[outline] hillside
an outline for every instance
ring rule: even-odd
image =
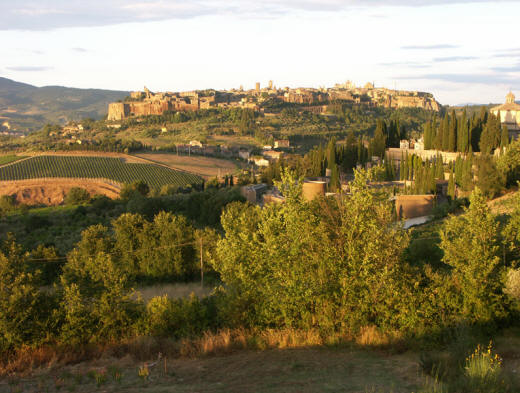
[[[57,86],[50,86],[38,87],[0,77],[0,123],[8,122],[12,130],[17,130],[25,132],[37,130],[47,123],[65,123],[70,120],[77,120],[87,117],[99,119],[106,115],[108,103],[124,98],[129,92],[94,89],[82,89]]]

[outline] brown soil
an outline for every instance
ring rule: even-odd
[[[18,202],[29,205],[37,205],[41,204],[50,205],[58,205],[62,203],[67,193],[74,187],[79,187],[87,190],[91,196],[98,194],[102,194],[110,198],[118,198],[120,189],[115,185],[106,183],[96,179],[88,180],[62,179],[59,178],[55,179],[48,179],[42,180],[36,179],[17,181],[0,181],[0,195],[15,195]]]
[[[207,179],[220,175],[223,176],[236,172],[238,168],[236,163],[228,160],[209,157],[177,155],[172,153],[142,153],[135,156],[147,160],[149,160],[155,163],[160,163],[173,169],[187,172],[195,174]]]

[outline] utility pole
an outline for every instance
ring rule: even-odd
[[[201,288],[203,288],[203,281],[204,277],[203,266],[203,240],[201,236],[200,241],[200,262],[201,280]]]

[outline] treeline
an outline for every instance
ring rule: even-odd
[[[439,119],[435,116],[424,125],[424,147],[426,150],[433,149],[450,152],[460,152],[464,153],[475,152],[489,153],[499,147],[506,147],[509,143],[509,134],[506,126],[501,126],[500,119],[482,107],[479,114],[475,113],[469,118],[465,109],[460,116],[457,116],[454,110],[450,114],[446,113],[443,119]]]
[[[168,123],[182,123],[199,120],[209,119],[221,122],[230,122],[236,125],[243,134],[252,131],[255,123],[255,120],[258,115],[254,110],[245,108],[231,108],[227,109],[219,108],[212,108],[210,109],[202,109],[195,111],[167,111],[160,115],[150,115],[139,117],[139,119],[128,119],[123,122],[125,127],[143,125],[147,126],[160,125]]]
[[[195,274],[194,250],[182,247],[196,247],[198,234],[182,218],[163,212],[148,220],[136,214],[125,214],[115,221],[113,234],[98,225],[87,229],[73,251],[69,254],[55,291],[40,291],[39,270],[29,269],[30,258],[11,238],[1,246],[0,261],[0,348],[6,357],[22,345],[63,344],[81,344],[121,340],[142,335],[177,338],[198,336],[205,331],[222,328],[314,330],[324,337],[340,335],[353,337],[366,327],[407,338],[439,343],[449,339],[449,332],[464,326],[485,326],[487,330],[518,322],[520,306],[518,262],[520,255],[520,200],[516,201],[511,217],[502,224],[492,215],[479,188],[472,193],[470,207],[461,215],[448,218],[437,233],[441,262],[434,264],[415,261],[413,252],[404,253],[411,245],[410,234],[395,223],[391,203],[385,194],[368,188],[366,172],[358,172],[349,195],[304,202],[301,195],[301,180],[285,170],[278,187],[286,197],[286,203],[260,207],[237,202],[228,205],[221,218],[223,233],[214,243],[214,249],[206,256],[224,285],[208,298],[181,300],[157,297],[146,304],[132,296],[132,286],[137,276],[164,274],[183,277]]]
[[[26,250],[34,250],[41,244],[52,250],[55,255],[66,256],[81,238],[81,232],[93,225],[103,225],[113,231],[112,222],[125,213],[138,214],[149,220],[162,211],[186,217],[191,225],[199,229],[208,227],[220,230],[220,215],[226,205],[234,201],[244,201],[237,187],[219,188],[215,185],[208,184],[204,191],[179,192],[177,188],[164,187],[160,193],[137,184],[133,184],[124,187],[121,193],[121,199],[113,200],[104,196],[98,195],[91,197],[77,189],[72,189],[66,197],[69,207],[50,208],[43,211],[30,209],[27,205],[18,205],[13,198],[7,196],[0,198],[0,241],[7,240],[7,233],[12,232]],[[47,283],[51,284],[62,265],[55,263],[50,263]]]
[[[385,158],[386,147],[398,147],[400,140],[406,136],[405,128],[400,125],[399,121],[390,120],[388,123],[378,119],[374,137],[368,140],[361,136],[356,136],[352,130],[348,133],[344,143],[337,143],[336,138],[331,138],[325,148],[321,145],[315,147],[303,156],[297,155],[289,155],[272,163],[262,171],[262,181],[272,185],[274,180],[279,180],[283,168],[288,168],[296,172],[299,176],[308,177],[319,177],[324,176],[329,168],[331,178],[330,185],[332,190],[336,190],[339,185],[340,173],[351,174],[358,165],[364,165],[372,160],[372,157]],[[394,180],[397,174],[396,164],[386,159],[384,165],[385,177],[378,180]]]

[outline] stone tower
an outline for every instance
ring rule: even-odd
[[[515,95],[510,91],[506,96],[506,103],[513,104],[515,103]]]

